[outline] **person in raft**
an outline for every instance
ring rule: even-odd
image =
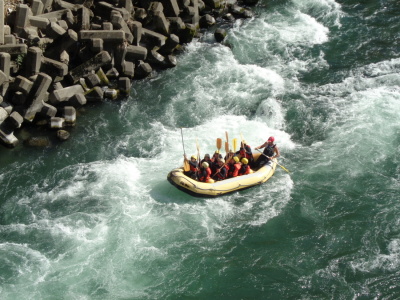
[[[258,169],[269,163],[271,159],[276,158],[280,156],[280,153],[278,148],[276,144],[273,144],[275,140],[273,136],[270,136],[266,142],[258,147],[255,148],[255,150],[265,148],[263,152],[264,155],[260,155],[260,156],[255,164],[257,169]]]
[[[214,174],[216,180],[219,181],[226,179],[227,177],[228,168],[226,164],[225,165],[225,160],[221,158],[222,159],[219,159],[217,163],[218,167],[217,172],[216,170],[215,176]]]
[[[241,164],[239,158],[240,157],[234,156],[230,163],[228,173],[228,178],[238,177],[237,176],[239,175],[239,171],[241,167]]]
[[[246,158],[242,158],[241,161],[242,164],[240,169],[239,170],[238,175],[240,176],[250,174],[251,170],[250,166],[249,165],[249,160]]]
[[[212,173],[215,173],[216,167],[209,154],[205,154],[204,158],[205,159],[201,160],[200,165],[204,164],[203,163],[203,162],[207,162],[209,165],[210,170],[211,168]]]
[[[252,148],[248,145],[247,144],[245,140],[244,139],[241,143],[241,147],[240,147],[239,151],[236,152],[235,155],[240,155],[241,158],[247,158],[249,162],[249,165],[252,165],[253,163],[253,157],[251,149]]]
[[[209,168],[209,164],[207,162],[203,162],[199,172],[198,175],[199,181],[202,182],[209,182],[211,178],[211,169]]]
[[[198,166],[197,157],[194,155],[192,155],[190,161],[188,161],[190,169],[189,171],[185,172],[186,175],[191,178],[197,180],[197,176]],[[186,155],[185,158],[187,161]]]

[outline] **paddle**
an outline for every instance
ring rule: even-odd
[[[227,155],[229,152],[229,147],[230,149],[229,144],[228,132],[227,131],[225,132],[226,136],[225,148]]]
[[[217,138],[216,142],[216,146],[218,150],[218,152],[219,152],[222,146],[222,139],[221,138]]]
[[[289,173],[290,173],[289,170],[284,167],[277,162],[276,162],[278,166],[279,166],[284,170]],[[272,158],[270,157],[269,157],[263,153],[258,149],[255,149],[262,154],[264,156],[270,159]]]
[[[235,137],[233,140],[233,145],[234,153],[236,153],[237,149],[237,140]]]
[[[198,167],[200,168],[201,157],[200,156],[200,151],[198,141],[196,137],[196,144],[198,155]]]
[[[187,161],[185,150],[183,136],[183,131],[181,127],[181,132],[182,142],[184,154],[184,171],[186,172],[190,171],[190,168],[188,160]]]

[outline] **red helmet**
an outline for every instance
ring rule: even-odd
[[[274,140],[275,140],[273,136],[272,136],[268,138],[268,142],[274,142]]]

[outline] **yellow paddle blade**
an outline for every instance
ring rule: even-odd
[[[222,146],[222,139],[221,138],[217,138],[216,142],[216,146],[218,150],[220,150]]]
[[[186,172],[190,171],[190,167],[189,163],[185,158],[184,161],[184,171]]]
[[[235,153],[237,150],[237,140],[235,137],[233,140],[233,147]]]
[[[278,163],[276,164],[279,166],[288,173],[290,173],[290,171]]]

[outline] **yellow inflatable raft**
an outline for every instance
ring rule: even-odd
[[[199,182],[185,175],[184,172],[183,167],[174,169],[169,173],[167,178],[170,183],[179,189],[195,197],[216,197],[237,191],[249,188],[266,182],[275,172],[278,160],[274,159],[266,165],[251,174],[236,177],[212,183]],[[260,155],[254,154],[254,159]]]

